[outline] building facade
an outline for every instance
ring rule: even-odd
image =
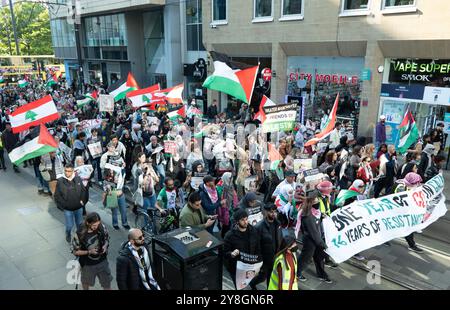
[[[268,59],[273,73],[270,89],[271,100],[279,103],[291,101],[303,102],[302,110],[307,118],[318,119],[331,108],[338,92],[340,96],[339,118],[351,120],[359,136],[372,137],[379,116],[384,113],[387,118],[387,129],[390,142],[398,138],[398,125],[408,107],[412,109],[421,130],[425,131],[436,125],[436,120],[450,122],[450,95],[448,91],[450,73],[450,18],[450,1],[442,0],[257,0],[236,1],[231,0],[203,0],[203,41],[207,49],[227,54],[234,58]],[[215,92],[209,92],[209,100],[220,99],[224,108],[227,98]]]
[[[199,82],[194,78],[195,65],[199,59],[206,59],[206,53],[202,43],[201,8],[202,3],[198,0],[183,1],[175,0],[141,0],[129,1],[73,1],[58,0],[62,4],[58,10],[50,9],[52,39],[56,57],[64,59],[66,70],[66,77],[69,83],[76,81],[79,70],[74,20],[71,16],[75,8],[79,13],[75,17],[80,24],[80,40],[83,77],[86,83],[101,82],[109,85],[116,80],[132,72],[140,86],[145,87],[158,83],[164,88],[186,82],[186,95],[195,95],[195,91],[199,86],[193,85]],[[184,76],[186,66],[194,66],[194,70],[188,76]]]

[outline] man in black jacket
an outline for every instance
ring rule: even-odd
[[[86,189],[83,184],[81,178],[74,175],[74,168],[72,164],[67,164],[64,169],[64,177],[58,179],[54,196],[54,200],[58,207],[64,210],[66,234],[66,241],[70,243],[71,237],[71,232],[74,225],[76,224],[78,229],[80,228],[83,218],[83,206],[88,202],[85,201],[86,193],[85,194]]]
[[[14,148],[19,140],[19,135],[12,132],[12,128],[10,123],[6,123],[6,128],[3,132],[1,136],[2,142],[3,142],[3,146],[9,154]],[[13,168],[16,173],[19,173],[18,167],[14,164],[13,163]]]
[[[275,256],[280,245],[282,238],[280,223],[277,219],[277,209],[276,205],[272,203],[263,205],[263,212],[264,220],[258,223],[255,227],[261,239],[260,242],[263,261],[263,265],[260,272],[253,282],[252,289],[256,289],[256,284],[263,282],[266,278],[267,284],[269,283]]]
[[[148,250],[145,246],[145,242],[143,234],[140,229],[131,229],[128,234],[128,241],[123,244],[116,261],[116,278],[119,290],[160,290],[159,286],[153,276],[152,271],[151,263]]]
[[[238,260],[247,263],[256,263],[261,261],[261,251],[260,236],[257,231],[252,225],[248,224],[248,212],[244,209],[239,209],[233,214],[233,218],[236,224],[231,230],[226,233],[224,240],[224,252],[226,265],[234,283],[236,284],[236,267]],[[254,286],[255,277],[250,283],[250,287]]]

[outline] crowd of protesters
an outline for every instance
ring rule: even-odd
[[[13,134],[7,117],[15,108],[50,94],[60,112],[60,119],[47,126],[60,147],[56,151],[25,162],[24,167],[33,166],[39,194],[51,196],[65,215],[66,239],[73,244],[73,253],[83,261],[82,282],[84,289],[93,286],[97,275],[103,288],[110,289],[112,279],[107,260],[109,242],[108,231],[97,213],[86,214],[90,188],[96,183],[103,192],[103,206],[111,210],[113,229],[129,229],[128,240],[122,246],[117,263],[117,282],[120,289],[160,289],[153,276],[148,251],[144,246],[142,230],[130,227],[127,211],[141,209],[165,216],[171,214],[178,218],[180,227],[196,227],[216,234],[224,240],[225,264],[234,281],[237,261],[244,256],[256,256],[264,263],[259,273],[248,285],[253,289],[264,281],[269,289],[298,289],[298,281],[307,281],[304,272],[312,258],[319,278],[327,283],[333,283],[324,267],[339,268],[326,253],[322,220],[338,208],[359,200],[410,190],[438,174],[443,164],[444,135],[441,124],[418,140],[404,156],[396,153],[395,146],[386,144],[385,116],[380,117],[372,144],[363,137],[356,137],[348,124],[338,123],[323,147],[303,145],[320,129],[310,121],[307,126],[298,123],[293,131],[268,134],[276,153],[281,156],[275,166],[262,146],[267,139],[253,120],[253,112],[246,104],[235,117],[219,112],[216,101],[205,113],[206,122],[199,127],[199,112],[189,113],[186,118],[169,119],[167,112],[181,107],[161,106],[155,111],[134,110],[126,99],[117,102],[113,113],[100,112],[96,101],[77,107],[77,94],[62,81],[50,89],[32,84],[26,88],[5,85],[0,92],[1,120],[0,169],[7,169],[4,158],[27,133]],[[326,176],[314,189],[306,189],[301,174],[295,171],[293,161],[306,158],[312,158],[312,168],[316,168]],[[263,217],[256,225],[249,223],[250,209],[260,207]],[[352,198],[336,204],[337,195],[342,189],[358,192]],[[410,250],[421,253],[412,234],[406,238]],[[105,94],[104,87],[87,85],[86,92],[95,90]],[[169,141],[176,143],[175,151],[168,152],[164,145]],[[188,104],[188,111],[202,111],[192,100]],[[299,220],[301,224],[300,236],[291,235]],[[91,146],[100,144],[100,152],[93,152]],[[244,126],[252,124],[256,129],[250,132]],[[354,258],[365,260],[361,252]],[[21,167],[13,166],[15,172],[20,173]],[[297,242],[302,244],[300,252]]]

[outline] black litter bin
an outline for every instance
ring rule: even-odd
[[[181,228],[165,234],[159,235],[154,238],[152,244],[152,250],[154,266],[154,274],[155,278],[162,289],[173,290],[222,290],[223,264],[223,257],[222,253],[223,243],[205,230]]]

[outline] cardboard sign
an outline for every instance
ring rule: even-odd
[[[100,112],[108,112],[112,113],[114,110],[114,97],[111,95],[99,95],[99,108]]]

